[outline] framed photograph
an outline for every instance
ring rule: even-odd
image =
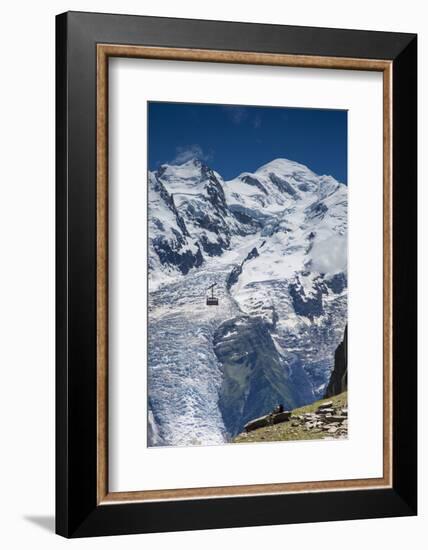
[[[416,94],[417,38],[409,34],[70,12],[57,16],[57,321],[56,500],[57,534],[74,537],[415,515],[417,510],[416,387]]]

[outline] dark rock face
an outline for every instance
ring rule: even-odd
[[[173,198],[168,192],[165,187],[159,179],[155,177],[155,181],[153,187],[155,191],[159,192],[160,196],[165,202],[169,209],[174,213],[177,223],[177,224],[184,236],[189,236],[186,226],[184,221],[178,212],[176,208],[174,203]],[[157,222],[161,223],[158,219]]]
[[[300,281],[297,281],[289,285],[289,291],[292,298],[295,312],[299,315],[305,316],[311,320],[322,315],[323,313],[323,300],[322,302],[323,288],[321,283],[314,288],[313,296],[306,296],[303,291]]]
[[[151,219],[153,226],[159,230],[159,233],[153,237],[152,243],[153,249],[159,258],[160,264],[177,267],[183,275],[187,274],[191,268],[201,266],[203,262],[203,257],[199,243],[193,242],[194,246],[189,246],[191,239],[184,220],[178,211],[175,205],[173,197],[156,175],[150,181],[150,192],[154,193],[156,198],[170,211],[175,219],[176,225],[168,228],[173,237],[166,237],[164,233],[165,228],[162,220],[153,216]]]
[[[227,206],[226,199],[223,188],[211,170],[207,168],[205,174],[209,178],[209,182],[205,187],[209,198],[214,207],[215,207],[219,210],[224,214],[227,212]]]
[[[325,396],[327,398],[343,392],[347,390],[347,327],[346,327],[343,340],[339,345],[335,351],[334,366],[326,391]]]
[[[242,272],[243,266],[246,262],[254,258],[259,256],[258,249],[254,247],[240,265],[234,267],[230,273],[228,277],[226,282],[226,286],[228,290],[235,284],[236,284]]]
[[[266,195],[268,195],[268,191],[266,189],[261,183],[260,181],[251,176],[247,175],[241,178],[244,183],[257,187],[260,191]]]
[[[245,260],[243,261],[247,261],[259,256],[258,251],[256,247],[254,247],[248,254]]]
[[[223,240],[224,239],[219,238],[219,241],[216,243],[211,242],[207,239],[205,235],[201,235],[200,239],[204,252],[209,256],[218,256],[222,254],[224,250],[228,247],[228,243]]]
[[[200,266],[203,262],[203,258],[199,246],[197,245],[197,251],[194,255],[189,249],[181,252],[178,250],[174,250],[168,242],[165,239],[154,241],[153,246],[156,253],[157,253],[162,264],[176,265],[183,275],[187,274],[191,268]],[[177,234],[176,236],[179,243],[181,236]]]
[[[325,214],[328,210],[328,207],[322,202],[315,202],[306,209],[306,213],[307,213],[309,219],[323,218]]]
[[[300,386],[298,391],[291,381],[289,371],[285,366],[275,346],[270,331],[272,327],[266,322],[260,318],[241,316],[222,323],[214,335],[214,352],[222,365],[223,379],[219,401],[219,405],[225,426],[230,436],[234,436],[242,431],[247,422],[264,415],[268,414],[280,403],[287,409],[291,409],[301,404],[304,399],[303,394],[305,387]],[[306,389],[310,389],[308,380]]]
[[[218,211],[212,209],[212,204],[207,199],[203,198],[199,198],[200,204],[196,204],[189,202],[183,209],[187,219],[192,221],[196,226],[214,233],[217,235],[223,235],[226,239],[230,240],[230,231],[222,216],[219,215]],[[206,203],[206,209],[202,210],[200,205]]]
[[[343,273],[339,273],[328,279],[320,277],[314,281],[311,295],[307,296],[301,282],[298,278],[289,285],[289,291],[293,301],[293,305],[296,313],[305,316],[311,320],[324,314],[323,297],[327,294],[329,290],[335,294],[341,294],[347,286],[347,276]],[[301,275],[306,276],[310,272],[302,272]]]
[[[347,279],[345,274],[343,273],[337,273],[330,279],[325,281],[325,283],[335,294],[339,294],[343,292],[343,291],[347,286]]]
[[[204,164],[195,160],[193,164],[193,180],[198,182],[197,189],[187,193],[183,193],[180,187],[174,190],[174,186],[168,189],[171,176],[168,172],[169,167],[165,165],[160,167],[156,172],[152,173],[149,179],[154,196],[154,203],[159,212],[160,220],[152,215],[151,220],[154,231],[152,235],[153,249],[163,266],[177,268],[184,275],[188,273],[190,269],[201,266],[205,257],[219,256],[229,248],[232,235],[231,227],[235,233],[245,235],[255,233],[259,228],[259,223],[243,213],[236,216],[229,209],[223,187],[215,172]],[[176,228],[164,228],[165,215],[162,211],[163,205],[174,214]],[[164,237],[169,233],[174,233],[174,238]]]
[[[244,206],[238,204],[234,204],[229,206],[229,210],[234,217],[239,221],[244,218],[245,222],[244,223],[248,225],[250,230],[247,234],[256,232],[259,229],[263,228],[264,226],[270,218],[270,215],[264,214],[262,210],[249,209]]]
[[[238,210],[232,211],[232,209],[230,209],[233,214],[238,221],[242,224],[244,224],[254,228],[254,232],[255,231],[261,227],[260,223],[259,223],[243,212],[241,212]],[[249,232],[245,233],[246,234]]]
[[[236,435],[241,432],[248,421],[261,416],[271,411],[278,403],[282,403],[287,409],[294,408],[296,401],[287,382],[287,377],[266,324],[259,319],[246,317],[239,317],[224,322],[217,330],[214,336],[214,350],[218,359],[222,363],[223,375],[223,380],[220,394],[219,405],[227,431],[232,436]]]
[[[242,264],[239,265],[234,267],[230,273],[226,281],[226,286],[227,290],[230,290],[233,285],[236,284],[242,272]]]
[[[310,186],[307,183],[303,182],[304,183],[299,183],[298,186],[297,186],[300,191],[305,192],[309,191],[310,190]]]
[[[281,192],[286,193],[296,198],[298,195],[294,188],[286,180],[279,177],[275,174],[270,172],[269,176],[271,180]]]

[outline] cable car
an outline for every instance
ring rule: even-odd
[[[214,287],[218,284],[216,283],[215,283],[209,287],[208,286],[208,290],[211,290],[211,295],[207,295],[206,300],[206,305],[209,306],[218,306],[219,302],[217,297],[214,296]]]

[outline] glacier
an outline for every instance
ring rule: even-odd
[[[323,395],[333,367],[335,350],[342,339],[347,320],[347,186],[330,176],[318,175],[302,164],[286,159],[275,159],[251,173],[245,172],[228,181],[197,158],[180,165],[164,165],[148,174],[149,285],[148,318],[148,446],[169,446],[222,444],[241,431],[247,421],[270,411],[279,402],[289,409],[309,403]],[[208,307],[205,300],[208,287],[215,283],[220,305]]]

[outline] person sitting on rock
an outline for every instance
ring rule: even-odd
[[[268,420],[269,424],[273,424],[273,422],[274,416],[280,413],[284,412],[284,407],[282,404],[278,404],[269,415],[269,416]]]
[[[283,403],[282,405],[281,403],[277,405],[273,412],[273,414],[278,414],[284,412],[284,408]]]

